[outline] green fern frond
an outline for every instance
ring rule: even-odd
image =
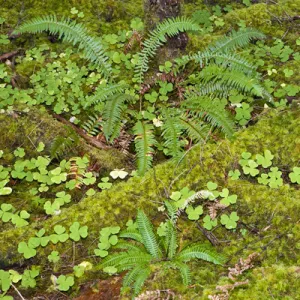
[[[166,224],[166,234],[165,238],[167,247],[167,254],[168,258],[172,259],[176,253],[177,246],[177,232],[175,227],[172,221],[170,220],[168,220]]]
[[[153,132],[153,126],[144,122],[138,121],[135,125],[133,129],[135,136],[135,147],[137,155],[137,157],[138,173],[141,175],[145,174],[146,171],[151,167],[153,158],[154,151],[153,147],[156,143],[156,141]]]
[[[228,36],[224,36],[224,37],[218,40],[211,46],[208,48],[213,52],[225,52],[233,50],[247,46],[252,40],[257,39],[264,39],[265,35],[261,32],[255,29],[251,28],[243,28],[245,29],[241,29],[238,31],[232,31]]]
[[[151,273],[151,271],[149,267],[148,267],[146,268],[145,268],[141,271],[136,279],[134,284],[133,286],[134,292],[134,296],[137,296],[140,292],[145,282],[150,275]]]
[[[246,92],[254,95],[259,97],[263,97],[263,87],[259,84],[258,79],[252,76],[251,77],[246,75],[242,72],[235,70],[226,69],[216,65],[212,64],[205,68],[200,72],[199,77],[203,84],[212,83],[216,83],[223,84],[227,86],[242,92]]]
[[[187,286],[190,284],[191,280],[191,276],[190,269],[186,264],[179,261],[174,260],[170,265],[179,270],[182,280],[184,285]]]
[[[179,138],[181,135],[181,129],[182,131],[180,120],[179,122],[179,117],[170,115],[169,110],[165,110],[163,111],[164,123],[161,130],[163,130],[162,134],[164,141],[164,147],[168,149],[168,155],[172,156],[175,161],[179,160],[182,157],[183,153],[181,146],[179,142]]]
[[[208,82],[207,84],[203,85],[204,84],[199,84],[194,87],[193,86],[193,90],[197,95],[201,96],[205,96],[209,95],[213,98],[217,98],[222,99],[223,97],[227,98],[230,94],[232,90],[232,88],[231,87],[226,85],[227,84],[221,84],[218,82]]]
[[[92,105],[98,104],[104,101],[110,97],[116,94],[122,94],[126,88],[128,86],[127,85],[123,83],[119,83],[113,84],[114,83],[107,85],[102,85],[100,84],[97,88],[96,92],[91,96],[88,98],[84,108],[86,108]]]
[[[234,125],[233,118],[224,108],[219,105],[219,100],[217,99],[212,100],[212,99],[205,97],[192,96],[182,103],[183,107],[189,110],[188,115],[192,117],[198,116],[196,117],[202,118],[208,122],[214,127],[220,128],[228,137],[232,136],[234,132]]]
[[[120,232],[119,237],[123,238],[127,238],[132,239],[138,242],[143,243],[143,240],[141,234],[139,232],[131,230],[124,230]]]
[[[150,37],[144,41],[143,46],[143,50],[139,54],[138,62],[135,67],[135,78],[138,83],[143,83],[143,75],[148,69],[149,59],[154,57],[158,48],[164,44],[167,40],[167,37],[173,37],[181,32],[188,31],[197,31],[201,30],[199,26],[190,19],[183,17],[178,17],[176,18],[167,19],[161,23],[158,24],[155,30],[150,33]]]
[[[150,268],[146,265],[141,265],[143,264],[139,265],[138,265],[131,270],[127,272],[123,279],[123,287],[128,287],[134,282],[135,282],[140,275],[144,270],[146,268]]]
[[[108,256],[103,260],[100,266],[102,268],[108,267],[109,266],[113,266],[117,268],[119,272],[122,271],[127,270],[133,267],[138,264],[149,264],[151,260],[152,256],[148,254],[143,251],[129,251],[127,252],[115,253]]]
[[[155,258],[160,258],[162,254],[160,249],[155,235],[153,231],[152,225],[148,218],[143,211],[139,210],[137,216],[137,221],[138,229],[142,237],[143,243],[148,252]]]
[[[125,242],[121,241],[117,241],[119,242],[113,247],[116,249],[123,249],[128,251],[132,251],[143,252],[143,250],[146,254],[144,247],[143,249],[142,246],[129,242],[123,241]]]
[[[58,159],[66,153],[71,152],[75,145],[79,142],[79,138],[75,131],[71,128],[67,126],[65,126],[66,136],[60,136],[55,137],[51,145],[50,151],[50,155],[51,159],[56,158]]]
[[[185,248],[176,256],[176,260],[181,262],[185,262],[189,261],[193,259],[199,259],[214,263],[215,264],[221,264],[221,265],[225,262],[226,258],[222,255],[217,252],[211,247],[210,246],[199,243],[195,243]]]
[[[108,58],[106,55],[102,45],[97,39],[89,35],[85,27],[81,24],[67,18],[63,18],[60,20],[57,19],[56,15],[49,15],[42,17],[38,17],[28,21],[20,26],[19,28],[14,31],[14,34],[33,33],[40,33],[44,31],[48,31],[52,34],[57,34],[64,41],[72,43],[73,45],[78,44],[79,49],[82,50],[85,56],[89,61],[97,66],[105,77],[109,77],[111,73],[111,66],[108,62]]]
[[[111,98],[107,99],[103,112],[103,130],[106,140],[112,140],[119,135],[119,130],[121,126],[121,113],[123,112],[124,108],[124,101],[130,96],[128,95],[122,94],[124,95],[115,95]]]
[[[168,213],[168,215],[170,219],[173,222],[174,226],[177,220],[177,212],[178,210],[174,203],[172,203],[169,201],[165,201],[164,203],[167,209]]]
[[[101,123],[100,118],[98,115],[94,114],[89,116],[87,121],[84,122],[81,126],[81,128],[85,130],[86,134],[91,136],[95,136],[99,134],[100,130]]]
[[[192,139],[194,143],[199,143],[200,141],[204,141],[207,139],[209,131],[208,126],[203,124],[203,123],[193,118],[189,118],[185,115],[181,116],[180,121],[182,126],[186,131],[188,137]]]

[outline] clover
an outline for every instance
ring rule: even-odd
[[[167,232],[167,223],[165,222],[161,222],[157,229],[157,232],[158,236],[162,237],[165,236],[166,236]]]
[[[92,172],[88,172],[84,174],[85,178],[81,181],[86,185],[91,185],[95,183],[96,182],[96,178],[94,177]]]
[[[18,214],[14,214],[11,219],[11,221],[16,227],[17,228],[23,227],[29,224],[29,222],[25,220],[27,219],[31,216],[30,215],[27,211],[23,210]]]
[[[0,289],[3,293],[7,292],[10,288],[11,286],[11,282],[10,273],[3,270],[0,270]]]
[[[208,198],[210,200],[214,200],[219,196],[219,192],[216,190],[218,186],[216,183],[209,181],[207,184],[208,191],[209,190],[212,194],[212,195],[210,194]]]
[[[27,259],[34,257],[36,254],[36,250],[32,247],[31,247],[25,242],[20,242],[18,245],[18,252],[22,254],[23,254],[24,258]]]
[[[156,102],[159,95],[156,91],[153,91],[153,93],[152,91],[150,95],[149,93],[145,94],[145,97],[144,95],[145,99],[151,103],[155,103]]]
[[[9,171],[6,169],[1,165],[0,166],[0,180],[4,180],[8,178],[7,177],[9,176]]]
[[[293,170],[293,172],[289,173],[289,177],[292,183],[295,183],[300,184],[300,167],[294,167]]]
[[[243,152],[241,155],[242,159],[238,161],[240,162],[239,163],[242,167],[247,165],[248,164],[248,160],[251,158],[252,154],[249,152]]]
[[[212,220],[214,219],[210,219],[212,218],[208,215],[206,215],[203,219],[204,224],[203,225],[205,229],[210,230],[217,225],[217,219]]]
[[[96,194],[96,193],[95,189],[91,188],[87,190],[86,195],[88,196],[92,196]]]
[[[259,170],[257,169],[258,165],[254,160],[248,160],[247,165],[245,165],[243,166],[243,170],[244,174],[248,175],[249,174],[253,177],[254,177],[259,174]]]
[[[67,173],[63,172],[62,171],[61,167],[58,167],[50,171],[51,177],[51,182],[58,184],[67,180]]]
[[[103,182],[98,183],[98,187],[103,190],[108,189],[110,189],[112,187],[112,183],[109,182],[109,177],[105,177],[101,178],[101,180]]]
[[[74,285],[74,278],[75,277],[71,276],[60,275],[57,280],[56,282],[58,290],[63,291],[67,291],[71,288],[70,287]]]
[[[28,241],[28,245],[32,248],[36,248],[40,246],[45,247],[49,243],[50,239],[50,237],[48,236],[44,236],[45,232],[45,228],[44,230],[43,228],[37,232],[35,237],[31,237]]]
[[[36,286],[36,282],[35,278],[39,275],[39,270],[37,268],[33,267],[32,268],[31,270],[25,270],[22,276],[22,280],[21,283],[22,287],[28,288],[29,287],[34,288]]]
[[[50,255],[48,255],[48,259],[50,262],[57,263],[60,259],[59,252],[57,251],[52,251]]]
[[[10,204],[2,203],[4,204],[1,204],[0,214],[0,218],[1,218],[4,223],[5,221],[5,223],[10,221],[13,215],[13,213],[11,211],[15,208]]]
[[[229,195],[229,191],[226,187],[225,190],[224,188],[220,194],[220,195],[223,199],[220,202],[220,204],[227,205],[228,207],[228,205],[236,203],[237,199],[237,195]]]
[[[64,227],[60,225],[56,225],[54,228],[54,230],[55,234],[50,235],[50,240],[53,244],[57,244],[58,242],[62,242],[62,243],[68,240],[69,236],[70,235],[65,232],[66,231],[65,227]]]
[[[44,149],[45,148],[45,144],[43,142],[39,142],[39,143],[36,149],[38,153],[39,152],[42,152]]]
[[[63,191],[62,192],[58,192],[56,193],[56,197],[55,201],[57,201],[60,205],[61,206],[62,206],[67,203],[70,203],[71,201],[71,195],[67,194]]]
[[[109,266],[104,268],[103,269],[104,272],[109,274],[112,275],[116,273],[117,272],[117,268],[113,266]]]
[[[61,210],[60,212],[60,203],[58,201],[54,201],[52,204],[51,201],[46,201],[44,205],[44,209],[47,215],[56,215],[60,214]]]
[[[268,174],[261,174],[261,176],[257,178],[258,183],[265,185],[268,185],[269,181],[269,177]]]
[[[16,157],[20,157],[21,158],[25,156],[25,152],[24,148],[19,147],[13,152]]]
[[[257,154],[256,156],[256,160],[257,164],[262,166],[263,168],[267,168],[271,166],[272,164],[272,160],[274,157],[270,151],[269,150],[265,150],[264,152],[264,156],[260,154]]]
[[[236,180],[239,179],[239,178],[241,174],[239,170],[237,169],[233,170],[230,170],[228,174],[229,176],[229,178],[230,176],[232,180]]]
[[[69,235],[71,239],[75,241],[79,241],[81,237],[82,238],[86,238],[88,234],[88,227],[86,226],[80,227],[80,223],[78,222],[74,222],[70,227],[70,235]]]
[[[193,220],[198,220],[201,214],[202,216],[203,212],[203,207],[200,205],[195,208],[191,207],[193,206],[188,206],[185,211],[187,213],[188,217],[188,219]]]
[[[229,216],[225,214],[224,213],[221,217],[221,224],[225,226],[228,229],[233,229],[237,227],[237,222],[239,219],[236,212],[232,212]]]

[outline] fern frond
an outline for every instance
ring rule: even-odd
[[[193,92],[194,90],[196,94],[200,96],[204,96],[209,95],[213,98],[217,98],[222,99],[223,97],[227,98],[232,90],[232,88],[231,87],[226,85],[227,84],[222,84],[218,82],[208,82],[207,84],[203,85],[204,84],[197,85],[194,87],[193,88]]]
[[[162,254],[160,249],[155,235],[153,231],[152,225],[148,218],[143,211],[139,210],[137,216],[137,221],[138,229],[142,237],[143,243],[148,252],[155,258],[160,258]]]
[[[140,175],[142,175],[151,167],[153,158],[154,151],[153,147],[156,143],[156,141],[153,132],[153,126],[144,122],[138,121],[135,125],[133,129],[135,136],[135,147],[137,155],[137,159],[138,171]]]
[[[190,116],[194,117],[196,116],[202,118],[208,122],[214,127],[220,128],[228,137],[232,136],[234,132],[234,124],[232,116],[222,107],[221,108],[219,104],[217,99],[212,100],[212,99],[205,97],[192,96],[182,103],[183,107],[187,109]]]
[[[123,287],[128,287],[134,282],[135,282],[140,275],[141,274],[144,272],[144,269],[148,269],[149,267],[150,266],[139,264],[141,265],[138,265],[131,270],[127,272],[123,279]]]
[[[247,46],[250,42],[251,41],[255,39],[264,39],[265,35],[261,32],[255,29],[251,28],[243,28],[245,29],[241,29],[238,31],[232,31],[228,36],[224,36],[224,37],[218,40],[211,46],[208,48],[213,52],[225,52],[233,50]]]
[[[144,247],[143,249],[140,245],[137,245],[133,243],[124,241],[125,242],[121,241],[117,241],[119,242],[114,246],[114,249],[124,249],[128,251],[136,251],[143,252],[143,250],[146,254]]]
[[[89,116],[87,121],[84,122],[81,126],[82,129],[84,129],[87,135],[94,136],[98,135],[100,128],[99,128],[101,124],[100,118],[98,115],[94,114]]]
[[[118,136],[119,132],[120,131],[115,129],[120,129],[121,125],[121,114],[124,108],[124,101],[130,96],[128,95],[122,94],[120,95],[116,95],[111,98],[107,100],[103,111],[103,130],[105,137],[107,141],[112,139]]]
[[[55,158],[59,158],[68,152],[71,152],[75,145],[79,142],[79,138],[75,131],[71,128],[67,126],[64,126],[66,133],[67,131],[67,136],[60,136],[60,135],[55,137],[51,145],[50,154],[51,159]]]
[[[145,268],[141,271],[136,279],[134,284],[133,286],[134,292],[134,296],[137,296],[140,292],[145,282],[150,275],[151,273],[151,271],[149,267],[148,267],[146,268]]]
[[[184,130],[185,128],[188,137],[192,139],[194,143],[197,143],[201,141],[205,141],[207,138],[209,132],[208,128],[209,127],[201,122],[195,120],[197,119],[189,118],[185,115],[183,115],[182,117],[181,115],[180,121],[183,128]]]
[[[135,67],[135,78],[138,83],[143,83],[143,75],[148,69],[149,59],[154,57],[158,48],[164,44],[167,40],[167,37],[173,37],[181,32],[188,31],[197,31],[201,30],[199,26],[190,19],[183,17],[173,18],[167,19],[161,23],[158,24],[155,30],[152,31],[148,39],[144,41],[143,45],[143,49],[138,55],[138,62]]]
[[[143,241],[142,237],[140,233],[136,231],[130,230],[126,229],[128,230],[124,230],[119,233],[119,237],[123,238],[127,238],[132,239],[138,242],[143,243]]]
[[[78,44],[78,48],[83,51],[84,55],[89,61],[97,66],[105,77],[109,77],[111,73],[111,66],[108,62],[108,58],[106,55],[102,45],[97,39],[89,35],[85,27],[81,24],[67,18],[63,18],[60,20],[57,19],[56,15],[50,15],[42,17],[38,17],[28,21],[23,24],[17,29],[16,29],[13,34],[33,33],[31,34],[40,33],[44,31],[48,31],[52,34],[57,34],[62,40],[73,44],[74,45]]]
[[[97,88],[95,94],[86,99],[88,100],[87,101],[85,104],[84,108],[86,108],[92,105],[98,104],[104,101],[110,97],[116,94],[122,94],[126,88],[128,86],[127,85],[123,83],[119,83],[113,84],[105,85],[104,86],[100,84]]]
[[[119,272],[122,271],[127,270],[133,267],[138,264],[149,264],[151,260],[152,256],[142,251],[127,251],[129,252],[114,253],[106,257],[102,262],[100,266],[103,268],[110,266],[113,266],[117,268]]]
[[[222,264],[225,262],[226,258],[222,255],[217,252],[211,247],[210,246],[199,243],[195,243],[185,248],[176,256],[176,260],[181,262],[185,262],[189,261],[193,259],[199,259],[214,263],[215,264]]]
[[[177,232],[175,227],[172,221],[170,220],[168,220],[166,224],[166,234],[165,238],[167,247],[167,254],[168,258],[172,259],[176,253],[177,246]]]
[[[177,220],[177,210],[178,210],[176,206],[172,203],[169,201],[165,201],[164,203],[167,209],[170,220],[173,222],[174,226]]]
[[[172,156],[172,158],[176,161],[177,161],[182,157],[183,153],[181,146],[179,142],[179,138],[181,135],[181,124],[178,117],[176,116],[172,116],[170,115],[168,110],[164,110],[163,112],[164,122],[162,129],[163,130],[162,134],[164,141],[164,147],[168,149],[168,155]]]
[[[179,261],[174,260],[170,265],[179,270],[183,283],[186,286],[190,284],[191,280],[190,268],[186,264]]]

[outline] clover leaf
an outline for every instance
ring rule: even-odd
[[[84,274],[85,268],[83,266],[77,265],[79,266],[74,266],[73,268],[75,277],[79,278],[83,276]]]
[[[25,270],[22,276],[22,280],[21,283],[22,287],[28,288],[29,287],[34,288],[36,286],[36,282],[35,278],[39,275],[39,270],[35,267],[33,266],[31,270]]]
[[[9,272],[3,271],[5,270],[0,270],[0,287],[2,291],[3,293],[4,291],[4,293],[10,289],[11,284],[11,280]]]
[[[112,187],[112,183],[109,182],[109,177],[105,177],[101,178],[101,180],[103,182],[98,183],[98,187],[103,190],[108,189],[110,189]]]
[[[269,178],[268,174],[261,174],[261,176],[257,178],[258,182],[259,183],[264,185],[268,185],[269,181]]]
[[[256,156],[256,160],[257,164],[262,166],[263,168],[267,168],[271,166],[272,164],[272,160],[274,157],[270,151],[269,150],[265,150],[264,152],[264,156],[260,154],[257,154]]]
[[[51,201],[46,201],[44,205],[44,209],[47,215],[56,215],[60,214],[60,203],[58,201],[54,201],[52,204]]]
[[[192,206],[188,206],[186,210],[185,210],[188,215],[188,219],[193,220],[198,220],[201,214],[202,216],[203,212],[203,207],[200,205],[194,208]]]
[[[217,191],[216,190],[218,186],[216,183],[210,181],[207,183],[207,187],[210,192],[211,190],[212,195],[211,193],[208,198],[210,200],[214,200],[219,196],[219,192]]]
[[[57,244],[58,242],[62,242],[62,243],[68,240],[69,236],[70,235],[65,232],[66,231],[65,227],[64,227],[60,225],[56,225],[54,228],[54,232],[57,234],[54,234],[50,235],[50,240],[53,244]]]
[[[293,170],[293,172],[289,173],[289,177],[292,183],[295,183],[300,184],[300,167],[294,167]]]
[[[55,202],[56,200],[60,205],[61,206],[62,206],[67,203],[70,203],[71,201],[71,195],[67,194],[63,191],[61,192],[57,192],[56,194],[56,198]]]
[[[158,236],[162,237],[165,236],[166,236],[167,230],[167,223],[165,222],[161,222],[157,229],[157,232]]]
[[[42,152],[44,150],[45,146],[46,145],[42,142],[39,142],[37,149],[37,152]]]
[[[1,204],[0,214],[0,218],[1,218],[3,222],[9,222],[11,219],[13,215],[13,213],[11,212],[13,208],[14,207],[10,204],[2,203],[4,204]]]
[[[103,258],[107,256],[108,255],[108,251],[99,249],[95,249],[94,251],[95,255],[100,257]]]
[[[57,251],[52,251],[50,255],[48,255],[48,259],[50,262],[57,263],[60,259],[59,252]]]
[[[248,160],[251,158],[252,154],[249,152],[244,152],[241,154],[242,158],[243,159],[239,160],[239,164],[242,166],[244,166],[248,164]]]
[[[75,277],[71,276],[60,275],[57,280],[56,282],[58,290],[63,291],[67,291],[71,288],[70,287],[74,285],[74,278]]]
[[[229,190],[225,188],[225,190],[224,188],[220,194],[221,198],[222,196],[223,198],[220,202],[220,204],[227,205],[228,207],[228,205],[236,203],[237,199],[237,195],[229,195]]]
[[[203,225],[205,229],[210,230],[217,225],[217,219],[212,220],[210,216],[208,215],[206,215],[203,219],[204,224]]]
[[[19,147],[13,152],[16,157],[20,157],[21,158],[25,156],[25,152],[23,148]]]
[[[110,274],[111,275],[116,273],[117,272],[117,268],[113,266],[107,266],[109,267],[105,267],[103,270],[104,272]]]
[[[238,180],[241,174],[239,170],[237,169],[233,170],[230,170],[228,174],[229,176],[229,178],[230,176],[232,180]]]
[[[78,222],[74,222],[70,227],[70,238],[75,241],[79,241],[81,237],[82,238],[86,238],[88,234],[88,227],[86,226],[80,227],[80,223]]]
[[[236,212],[232,212],[229,216],[225,214],[224,213],[221,217],[221,224],[225,226],[228,229],[233,229],[237,227],[237,222],[239,219]]]
[[[258,165],[254,160],[248,160],[247,165],[245,165],[243,166],[243,170],[244,174],[248,175],[249,174],[253,177],[254,177],[259,174],[259,170],[257,169]]]
[[[20,242],[18,245],[18,252],[24,255],[24,258],[27,259],[34,257],[36,254],[36,250],[28,245],[26,242]]]

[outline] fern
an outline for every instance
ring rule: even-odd
[[[138,277],[137,277],[133,286],[134,290],[134,296],[138,295],[140,292],[146,280],[150,275],[151,271],[149,267],[145,268],[140,272]]]
[[[169,220],[166,224],[167,224],[166,237],[165,237],[167,248],[167,256],[172,259],[176,253],[177,245],[177,232],[175,227],[173,223]]]
[[[17,29],[14,32],[14,34],[34,33],[39,33],[44,31],[48,31],[52,34],[58,34],[59,38],[74,45],[78,44],[79,49],[82,50],[85,56],[90,62],[95,64],[99,68],[101,72],[105,77],[109,77],[111,73],[111,66],[108,62],[108,58],[106,55],[102,45],[97,39],[89,35],[85,27],[81,24],[67,18],[63,18],[60,20],[57,19],[56,15],[50,15],[48,16],[35,18],[23,24]]]
[[[209,98],[194,96],[190,96],[190,98],[183,102],[182,106],[188,110],[188,114],[193,117],[197,116],[198,117],[202,118],[208,122],[214,127],[218,127],[229,137],[233,136],[234,130],[234,124],[233,119],[229,113],[222,107],[220,107],[218,98],[213,100]]]
[[[70,152],[73,150],[75,145],[79,142],[79,138],[75,131],[71,128],[67,126],[64,126],[65,130],[67,134],[66,136],[60,136],[55,137],[51,145],[50,153],[51,159],[56,158],[58,159],[65,154],[65,153]]]
[[[194,143],[198,143],[201,141],[205,141],[207,138],[209,132],[208,127],[209,126],[205,125],[201,122],[197,121],[193,118],[189,118],[185,115],[183,115],[180,119],[181,125],[186,131],[188,137],[192,139]]]
[[[162,128],[163,130],[162,134],[164,141],[164,147],[168,149],[168,155],[172,156],[175,161],[179,160],[182,156],[182,151],[181,146],[178,139],[181,135],[181,124],[178,117],[174,116],[171,116],[169,112],[171,110],[164,110],[163,115],[165,120]]]
[[[259,31],[255,29],[251,28],[243,28],[245,29],[241,29],[238,31],[233,31],[227,36],[225,36],[217,41],[211,46],[208,48],[213,52],[225,52],[235,50],[235,49],[247,46],[250,42],[251,40],[258,39],[264,39],[265,35]]]
[[[84,122],[81,126],[82,129],[84,129],[87,135],[94,136],[98,135],[100,130],[99,128],[101,125],[100,117],[98,115],[94,114],[89,116],[87,121]]]
[[[135,282],[140,275],[147,266],[148,265],[139,264],[131,270],[124,276],[123,281],[123,287],[128,287],[134,282]]]
[[[133,231],[126,229],[128,230],[124,230],[118,235],[122,238],[127,238],[132,239],[141,243],[143,242],[141,234],[139,232]]]
[[[138,121],[135,125],[133,129],[135,136],[136,134],[135,141],[135,147],[137,155],[137,159],[138,169],[139,174],[142,175],[151,167],[152,163],[154,150],[153,147],[156,143],[153,132],[153,126],[144,122]]]
[[[98,104],[104,101],[110,97],[116,94],[122,94],[127,86],[127,85],[123,83],[119,83],[115,84],[111,83],[113,84],[105,85],[99,85],[94,95],[93,95],[88,98],[86,103],[84,107],[86,108],[92,105]]]
[[[148,252],[155,258],[160,258],[162,254],[157,242],[156,237],[153,231],[152,226],[148,218],[143,211],[139,210],[137,216],[137,223],[139,231],[142,237],[143,243]]]
[[[110,99],[107,100],[103,111],[103,131],[106,138],[106,140],[112,140],[119,135],[121,124],[121,114],[124,108],[124,101],[130,96],[126,95],[116,95]]]
[[[200,27],[190,19],[183,17],[178,17],[176,18],[167,19],[161,23],[158,24],[155,30],[150,33],[150,37],[144,41],[143,46],[143,50],[138,54],[139,58],[138,57],[138,62],[135,67],[135,78],[138,83],[143,83],[143,75],[148,69],[149,58],[153,58],[155,56],[157,49],[161,46],[167,41],[167,37],[173,37],[181,32],[188,31],[199,31]]]
[[[175,260],[175,261],[172,262],[171,266],[179,270],[184,286],[185,284],[186,286],[190,284],[191,280],[190,268],[184,263]]]
[[[215,264],[222,264],[225,262],[226,258],[218,253],[211,247],[198,243],[196,243],[189,246],[184,249],[176,256],[176,260],[180,261],[181,262],[186,262],[196,258],[199,259],[214,263]]]

